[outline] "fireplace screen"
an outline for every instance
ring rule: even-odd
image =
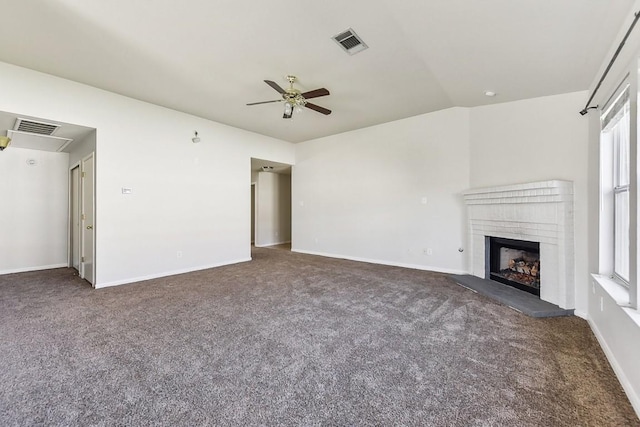
[[[489,255],[488,264],[490,276],[492,280],[498,281],[539,296],[540,294],[540,258],[539,243],[526,241],[490,237],[488,242],[489,248]]]

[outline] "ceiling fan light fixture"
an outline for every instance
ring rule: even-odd
[[[293,107],[291,103],[289,102],[285,102],[284,112],[283,115],[283,119],[291,119],[293,115]]]

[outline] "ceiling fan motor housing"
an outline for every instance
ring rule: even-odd
[[[293,105],[302,105],[306,104],[306,99],[302,96],[300,91],[294,89],[292,90],[288,89],[285,93],[282,94],[284,101],[289,103]]]

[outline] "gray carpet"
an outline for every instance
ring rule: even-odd
[[[447,275],[297,254],[275,249],[255,249],[252,262],[95,291],[67,269],[0,276],[0,426],[62,425],[69,426],[154,425],[177,426],[220,425],[411,425],[438,426],[619,426],[640,424],[586,322],[576,317],[533,319],[457,285]]]

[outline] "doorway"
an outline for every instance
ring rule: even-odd
[[[251,163],[251,219],[252,225],[251,230],[252,244],[256,247],[270,247],[290,250],[292,237],[292,225],[291,186],[292,166],[287,164],[252,158]]]
[[[80,220],[80,180],[82,159],[96,151],[96,128],[89,127],[18,113],[0,111],[0,128],[2,132],[12,133],[11,145],[0,155],[3,161],[2,176],[5,181],[14,180],[16,185],[4,186],[0,191],[3,200],[11,200],[12,212],[20,212],[20,215],[9,215],[2,227],[12,232],[3,234],[4,249],[10,251],[11,256],[3,256],[0,260],[0,271],[14,273],[68,267],[80,269],[80,229],[78,224]]]

